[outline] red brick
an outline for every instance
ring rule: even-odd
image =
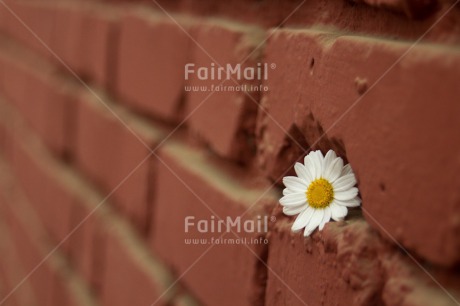
[[[353,242],[354,251],[359,255],[349,256],[350,262],[340,260],[337,249],[336,235],[343,235],[343,224],[334,223],[327,225],[323,232],[314,234],[312,238],[305,239],[302,235],[290,233],[290,224],[278,218],[276,227],[269,237],[270,243],[268,262],[269,268],[266,295],[267,305],[278,305],[282,303],[293,305],[381,305],[381,299],[380,292],[383,280],[378,269],[378,262],[371,259],[378,254],[376,243],[377,237],[367,232]],[[359,249],[363,243],[368,243],[370,250],[366,253]]]
[[[2,35],[6,34],[7,28],[7,20],[9,12],[7,10],[3,5],[0,9],[0,32]]]
[[[226,172],[215,165],[200,152],[175,143],[170,143],[161,149],[158,173],[158,183],[155,204],[152,241],[154,249],[178,275],[183,275],[182,279],[186,287],[190,289],[197,298],[207,305],[257,305],[262,304],[264,275],[263,265],[259,259],[264,260],[267,246],[263,243],[246,245],[240,244],[216,245],[205,253],[211,245],[187,244],[184,239],[218,239],[221,233],[200,233],[195,226],[185,233],[184,223],[187,216],[195,216],[195,223],[202,219],[208,220],[231,217],[233,220],[248,210],[241,221],[254,220],[267,215],[267,208],[275,201],[270,191],[263,197],[264,185],[252,183],[252,189],[243,188],[248,183],[248,178],[237,172]],[[253,232],[255,233],[238,233],[240,237],[248,240],[263,238],[265,233]],[[236,239],[231,232],[222,237],[226,239]],[[237,175],[238,179],[231,177],[230,173]]]
[[[25,116],[25,118],[47,146],[53,151],[59,155],[64,156],[70,154],[70,149],[73,129],[71,116],[74,112],[76,94],[72,89],[63,87],[58,81],[51,76],[41,76],[32,72],[26,72],[28,79],[25,98],[19,105],[21,113]],[[33,105],[28,101],[34,101]]]
[[[110,109],[114,110],[119,119],[99,101],[89,94],[82,96],[79,102],[76,116],[77,126],[77,132],[75,150],[77,164],[82,171],[101,188],[105,195],[110,195],[110,200],[117,207],[143,231],[147,225],[150,202],[148,183],[153,159],[150,155],[150,147],[154,147],[159,138],[159,134],[156,130],[152,130],[137,122],[123,111],[111,104],[104,96],[100,96]],[[145,161],[146,157],[150,160]]]
[[[112,79],[114,72],[115,41],[117,16],[115,11],[109,7],[97,5],[65,5],[59,7],[56,11],[57,16],[56,21],[56,30],[53,36],[52,45],[55,52],[66,64],[84,80],[93,82],[102,87],[106,87],[111,86]],[[67,71],[67,66],[62,68]]]
[[[34,293],[31,287],[30,280],[25,280],[22,286],[16,288],[15,292],[12,292],[25,275],[22,264],[18,257],[15,246],[13,245],[11,233],[7,221],[11,213],[11,211],[8,206],[7,196],[2,181],[0,189],[0,211],[1,215],[0,226],[1,230],[0,245],[0,251],[2,255],[2,259],[0,263],[0,278],[1,282],[0,299],[6,305],[33,305],[36,298]],[[6,298],[8,294],[10,297]]]
[[[64,5],[56,8],[56,13],[55,30],[52,37],[51,48],[56,55],[72,70],[77,70],[81,69],[80,58],[80,45],[82,37],[82,22],[84,11],[81,6],[71,5]],[[60,59],[54,59],[58,61]]]
[[[25,99],[26,91],[26,83],[27,83],[24,71],[21,66],[18,66],[16,61],[11,56],[8,52],[3,52],[4,50],[0,54],[0,62],[2,66],[2,70],[0,71],[2,95],[8,98],[11,102],[16,103],[24,103]],[[2,45],[2,49],[4,48]]]
[[[4,1],[5,5],[2,4],[3,16],[2,21],[3,33],[8,36],[13,38],[17,41],[24,43],[29,46],[34,45],[33,36],[21,22],[14,15],[18,17],[22,20],[28,19],[29,24],[31,22],[30,18],[31,16],[30,12],[24,4],[24,2],[12,1]],[[42,29],[47,27],[45,25]],[[46,21],[44,24],[48,23]]]
[[[29,281],[35,293],[35,297],[30,296],[29,302],[23,302],[23,305],[34,305],[38,303],[42,305],[95,305],[86,285],[78,278],[68,266],[69,262],[63,255],[60,249],[54,249],[55,245],[46,230],[47,220],[41,220],[37,214],[40,208],[24,196],[25,192],[18,182],[16,177],[12,174],[10,165],[6,164],[2,157],[1,161],[2,175],[0,182],[1,205],[0,210],[8,221],[10,234],[1,229],[3,234],[14,241],[15,246],[8,248],[10,255],[14,257],[13,251],[19,253],[18,259],[4,256],[3,259],[12,262],[18,260],[23,264],[15,264],[15,278],[20,278],[14,283],[15,287],[26,276],[24,284],[21,283],[20,287],[27,285]],[[34,156],[42,162],[48,161],[47,170],[60,175],[59,182],[66,182],[66,192],[70,192],[77,182],[69,180],[68,171],[65,167],[57,168],[50,160],[43,150],[36,150]],[[21,137],[29,147],[33,147],[34,142],[27,137]],[[62,212],[62,210],[55,209],[52,214],[61,216],[57,211]],[[25,132],[18,126],[16,130],[19,134]],[[20,299],[27,298],[20,293],[25,290],[19,290]],[[19,150],[15,148],[14,152],[16,157]],[[3,243],[5,237],[1,237]],[[60,202],[57,204],[66,204]]]
[[[82,55],[82,69],[81,74],[92,80],[97,84],[105,88],[113,89],[115,80],[114,76],[116,72],[116,53],[118,34],[118,21],[116,12],[112,12],[109,7],[98,7],[97,9],[89,10],[84,17],[82,33],[83,34],[81,45],[85,47],[80,51]]]
[[[24,226],[15,214],[15,212],[10,212],[8,220],[9,229],[11,233],[11,237],[22,267],[23,272],[20,278],[20,281],[26,277],[30,280],[31,285],[37,299],[44,305],[49,305],[52,298],[51,293],[52,287],[52,283],[47,281],[51,276],[51,271],[47,265],[39,265],[42,260],[43,260],[44,256],[31,239],[24,227]],[[32,274],[28,275],[33,269],[34,271]]]
[[[460,57],[455,50],[435,48],[427,45],[417,45],[393,67],[391,66],[410,48],[409,44],[364,38],[343,36],[335,39],[323,33],[285,30],[275,33],[268,43],[266,60],[278,64],[266,84],[271,89],[263,100],[273,118],[305,148],[316,143],[322,133],[327,130],[327,134],[315,147],[325,150],[332,148],[349,161],[357,176],[367,220],[385,236],[389,234],[410,250],[430,261],[444,265],[452,265],[460,260],[457,250],[460,242],[457,232],[459,211],[456,199],[459,195],[460,185],[454,174],[458,172],[457,156],[460,149],[453,133],[460,128],[454,114],[460,113],[459,104],[455,102],[460,90],[454,80],[458,79]],[[280,179],[279,174],[291,168],[292,162],[304,155],[279,127],[264,116],[259,117],[259,163],[273,179]],[[358,99],[362,99],[348,114],[342,115]],[[385,72],[386,74],[375,87],[370,88]]]
[[[86,285],[81,282],[69,268],[67,261],[60,251],[55,249],[48,238],[42,223],[36,218],[34,206],[23,197],[23,191],[2,161],[2,176],[1,188],[10,204],[2,206],[2,213],[6,212],[10,231],[13,235],[7,235],[13,239],[15,246],[8,247],[10,256],[14,256],[13,252],[17,253],[19,259],[3,257],[9,260],[11,264],[15,263],[13,276],[16,280],[12,289],[20,289],[12,295],[21,299],[23,305],[59,305],[95,305]],[[31,293],[24,294],[30,288],[24,285],[29,285],[35,294]],[[18,259],[22,264],[17,264]],[[20,284],[18,288],[13,287]],[[8,185],[15,186],[12,188]]]
[[[4,156],[8,161],[11,166],[11,171],[17,176],[17,182],[23,189],[27,197],[32,203],[54,242],[58,243],[68,234],[71,210],[74,200],[72,194],[67,191],[63,186],[60,181],[49,168],[45,161],[52,156],[45,154],[45,157],[39,158],[36,154],[42,154],[43,148],[36,136],[27,134],[31,131],[25,126],[23,121],[19,120],[18,113],[8,106],[2,101],[0,105],[2,116],[1,121],[2,129],[4,132],[4,146],[2,149]],[[32,145],[25,146],[23,141],[26,141]],[[61,214],[55,214],[58,210]],[[65,249],[66,245],[61,246]]]
[[[5,69],[4,73],[1,77],[5,95],[17,108],[28,123],[40,136],[45,143],[56,153],[63,156],[69,154],[69,149],[72,130],[72,121],[70,117],[73,113],[74,102],[76,95],[72,86],[67,85],[60,79],[53,74],[53,67],[46,65],[34,64],[35,58],[29,56],[12,44],[5,44],[6,50],[3,50],[0,61]]]
[[[188,52],[190,42],[188,37],[180,27],[189,32],[189,24],[176,18],[180,25],[166,17],[144,10],[134,10],[124,16],[121,23],[118,53],[116,89],[121,101],[138,111],[153,116],[158,116],[165,120],[174,120],[178,118],[183,96],[185,82],[184,75],[184,68],[189,56]]]
[[[63,281],[56,273],[55,273],[50,281],[54,282],[53,283],[53,286],[52,301],[50,305],[65,305],[74,306],[81,305],[76,300],[69,289],[64,282],[68,280]]]
[[[84,203],[84,199],[79,199],[78,205],[74,208],[71,228],[76,230],[69,239],[70,249],[70,256],[78,273],[92,289],[95,294],[99,295],[102,284],[102,280],[105,262],[104,254],[105,248],[105,241],[102,228],[101,221],[96,212],[87,209]]]
[[[302,157],[303,151],[309,148],[319,136],[317,124],[311,115],[297,126],[296,119],[300,117],[299,121],[308,114],[311,105],[317,98],[312,95],[306,95],[320,85],[318,77],[312,77],[311,73],[316,72],[318,65],[322,65],[322,40],[326,43],[331,40],[332,36],[325,33],[318,33],[302,31],[280,31],[272,34],[266,47],[266,61],[276,63],[276,69],[272,71],[264,85],[268,87],[270,91],[264,95],[261,101],[261,105],[269,114],[260,111],[257,124],[258,150],[257,164],[271,179],[280,181],[284,172],[291,167],[294,161]],[[311,148],[331,147],[340,154],[343,150],[329,141],[324,140]],[[296,97],[298,92],[303,101],[299,102]],[[309,80],[307,84],[301,86],[305,80]]]
[[[55,78],[36,75],[32,77],[28,86],[28,93],[34,93],[27,96],[26,101],[35,101],[32,108],[28,102],[29,108],[21,111],[26,114],[31,126],[50,149],[59,155],[64,156],[71,154],[70,149],[72,144],[74,128],[73,123],[73,118],[77,95],[75,89],[70,86],[67,86]]]
[[[125,237],[116,232],[123,229],[112,227],[108,227],[105,234],[107,239],[105,254],[106,254],[103,284],[103,295],[101,299],[101,305],[106,306],[145,305],[150,305],[157,301],[156,305],[164,305],[164,300],[159,296],[163,293],[161,285],[155,277],[154,272],[145,265],[145,258],[140,254],[136,254],[136,250]]]
[[[30,201],[24,196],[25,192],[10,171],[10,167],[5,165],[5,161],[1,159],[2,177],[0,184],[0,190],[6,198],[9,203],[1,207],[2,215],[6,215],[12,235],[8,235],[15,241],[19,259],[24,267],[24,272],[15,285],[25,277],[29,279],[37,298],[29,297],[34,303],[28,302],[23,305],[33,305],[38,302],[42,305],[95,305],[86,284],[78,278],[69,267],[69,263],[61,249],[55,249],[54,236],[48,236],[47,229],[48,222],[53,223],[50,227],[55,227],[60,224],[54,220],[45,220],[38,218],[41,207]],[[65,182],[67,186],[60,186],[69,195],[78,182],[74,180],[69,180],[68,169],[61,166],[60,168],[49,159],[44,150],[37,149],[34,153],[34,157],[40,159],[41,162],[48,162],[46,170],[60,177],[54,177],[60,184]],[[67,213],[62,208],[67,206],[65,201],[50,198],[49,201],[54,201],[61,206],[53,210],[53,216],[64,217]],[[14,157],[25,154],[25,152],[19,152],[18,148],[13,148]],[[30,148],[35,143],[26,137],[22,137]],[[32,165],[31,170],[33,176],[36,165]],[[19,134],[25,132],[18,128]],[[60,194],[55,191],[49,191],[54,194]],[[65,225],[69,227],[69,223],[64,221]],[[23,166],[31,166],[28,162]],[[17,293],[25,291],[21,290]]]
[[[37,305],[33,302],[37,300],[31,286],[30,279],[26,280],[20,287],[15,288],[22,280],[25,275],[22,269],[22,265],[18,258],[13,245],[9,242],[3,244],[7,247],[7,251],[2,252],[2,261],[0,264],[0,278],[1,282],[0,301],[3,301],[3,305],[15,305],[19,306],[28,305]]]
[[[268,259],[269,268],[265,302],[269,305],[398,305],[453,305],[457,304],[442,290],[447,290],[456,297],[458,285],[450,285],[436,276],[437,281],[441,282],[442,289],[413,262],[387,243],[359,217],[353,217],[349,222],[329,223],[322,232],[317,232],[307,239],[301,234],[292,234],[290,228],[293,222],[287,222],[287,217],[280,217],[269,237],[270,243]],[[431,275],[437,275],[433,268],[425,266]]]
[[[98,305],[96,301],[93,296],[89,293],[88,289],[84,284],[80,283],[78,279],[71,271],[67,271],[70,275],[64,275],[65,273],[55,273],[54,285],[53,292],[53,301],[51,305],[66,305],[70,306],[93,305]]]
[[[424,18],[430,15],[436,11],[438,5],[437,1],[431,0],[426,1],[408,0],[399,0],[395,1],[391,0],[378,1],[370,0],[362,0],[359,2],[363,2],[372,6],[377,7],[388,8],[394,11],[402,13],[411,18],[418,19]]]
[[[50,47],[53,33],[55,26],[55,9],[53,7],[39,3],[29,2],[22,1],[12,5],[11,8],[20,20],[19,20],[8,12],[10,23],[10,31],[15,40],[26,46],[35,52],[46,58],[51,58],[52,56],[48,49]]]
[[[252,24],[257,24],[269,28],[278,26],[287,17],[282,15],[287,13],[282,2],[266,2],[260,3],[237,0],[230,3],[224,2],[202,1],[199,3],[192,1],[182,1],[182,10],[198,15],[211,16],[218,16],[230,20]],[[305,2],[301,7],[308,5]]]
[[[51,292],[51,301],[49,305],[67,305],[71,306],[86,305],[94,305],[94,302],[90,296],[85,290],[87,288],[78,288],[75,282],[75,280],[71,277],[75,277],[70,270],[64,272],[62,268],[60,272],[59,270],[60,267],[56,267],[52,272],[49,278],[48,282],[52,284]]]
[[[451,26],[459,20],[460,14],[456,9],[452,9],[445,17],[444,13],[454,4],[448,1],[424,0],[380,0],[332,1],[324,2],[312,1],[308,2],[288,1],[269,1],[265,2],[238,0],[228,1],[208,1],[178,0],[172,1],[163,0],[156,2],[169,12],[178,12],[203,17],[216,16],[234,21],[260,25],[267,29],[276,27],[303,28],[311,28],[320,26],[336,29],[343,33],[353,32],[359,35],[370,36],[389,37],[404,40],[415,40],[425,33],[425,39],[431,42],[439,42],[453,44],[458,44],[460,37],[459,33],[460,27]],[[112,0],[110,3],[123,2],[123,0]],[[436,27],[430,28],[436,20]],[[414,21],[414,17],[422,19]]]
[[[120,237],[125,237],[125,232],[130,229],[126,226],[117,230],[118,234],[110,229],[101,233],[101,218],[92,215],[77,230],[78,234],[70,239],[71,245],[70,252],[78,270],[97,293],[106,293],[100,298],[108,305],[116,305],[115,301],[125,306],[129,299],[135,305],[147,304],[156,300],[165,288],[164,283],[164,276],[159,276],[157,280],[155,273],[159,273],[146,259],[146,248],[143,253],[139,254],[139,242],[129,242]],[[100,197],[94,198],[94,190],[86,190],[87,186],[74,176],[70,180],[67,168],[51,161],[50,155],[46,156],[46,151],[41,148],[35,152],[34,157],[42,163],[48,165],[48,169],[70,194],[77,190],[79,198],[76,202],[82,210],[72,209],[74,216],[71,228],[77,226],[90,212],[89,207],[100,209],[99,205],[104,198]],[[22,177],[23,185],[40,197],[44,197],[36,189],[45,187],[47,179],[36,174],[36,165],[23,158],[22,146],[18,144],[10,150],[14,158],[15,169],[19,168],[18,164],[28,170],[28,176]],[[24,136],[33,132],[19,126],[15,130],[17,138],[21,139],[26,143],[29,150],[35,145],[33,139]],[[54,299],[66,300],[70,297],[65,294],[59,295],[58,291],[48,288],[41,288],[39,292],[43,295],[52,295]],[[26,255],[24,261],[28,263],[37,259],[32,252],[21,249]],[[62,219],[62,210],[55,209],[54,214]],[[126,275],[130,275],[130,286],[126,286]],[[33,247],[32,242],[27,242],[23,247]],[[50,202],[62,204],[62,201],[50,199]],[[45,189],[54,196],[58,194],[56,190],[50,191]],[[154,291],[158,284],[162,286],[158,291]],[[91,205],[81,201],[86,200],[91,201]],[[37,280],[43,274],[37,274]],[[105,244],[106,239],[113,239]],[[171,295],[167,294],[165,298]]]
[[[216,16],[230,20],[247,23],[260,25],[267,29],[278,27],[291,28],[316,28],[320,26],[335,29],[343,33],[353,32],[357,35],[387,37],[404,40],[417,40],[420,36],[425,35],[424,39],[428,41],[446,43],[454,45],[459,43],[459,32],[460,28],[451,26],[459,20],[460,13],[452,8],[446,16],[446,11],[453,6],[453,2],[429,0],[424,1],[414,0],[360,0],[344,2],[340,1],[317,2],[277,1],[259,2],[255,1],[235,0],[230,2],[202,1],[183,0],[181,1],[162,1],[158,2],[168,11],[178,11],[198,16]],[[422,20],[413,21],[414,17]],[[436,20],[436,26],[432,27]],[[366,1],[369,5],[362,3]]]
[[[62,241],[70,231],[70,221],[72,209],[74,202],[74,197],[49,170],[47,164],[42,164],[33,157],[35,153],[25,151],[24,147],[16,141],[12,146],[12,156],[10,156],[10,160],[13,170],[26,194],[28,199],[36,208],[41,220],[48,231],[52,240],[56,245]],[[65,250],[68,248],[66,243],[60,247]]]
[[[258,86],[261,80],[241,80],[236,83],[232,80],[227,80],[225,72],[220,79],[211,79],[212,64],[215,70],[220,67],[226,68],[228,64],[234,67],[240,63],[242,71],[246,68],[257,68],[261,53],[260,48],[265,34],[261,29],[253,27],[247,27],[231,24],[208,23],[198,24],[193,31],[196,42],[193,46],[193,56],[192,60],[194,73],[190,75],[190,90],[187,94],[187,111],[190,116],[189,122],[192,132],[207,144],[220,155],[227,158],[246,161],[253,155],[255,149],[254,142],[254,135],[255,119],[258,107],[259,92],[250,89],[245,92],[241,91],[220,91],[211,89],[220,86]],[[207,67],[209,79],[204,80],[199,79],[198,70],[202,67]],[[193,88],[200,88],[203,85],[208,91],[194,91]],[[232,76],[236,81],[237,75]]]

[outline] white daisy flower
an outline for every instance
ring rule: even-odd
[[[344,166],[342,158],[338,157],[334,151],[330,150],[325,157],[319,150],[310,152],[304,159],[304,164],[296,163],[294,168],[297,176],[289,176],[283,178],[283,182],[286,187],[283,191],[283,196],[279,201],[283,208],[283,213],[290,216],[299,214],[292,226],[292,231],[296,232],[304,228],[304,236],[308,237],[318,226],[320,231],[331,218],[336,221],[342,220],[348,214],[348,207],[356,207],[360,205],[361,201],[358,195],[358,190],[355,186],[356,182],[356,178],[349,164]]]

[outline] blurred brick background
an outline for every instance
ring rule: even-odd
[[[301,1],[297,0],[167,1],[0,1],[0,305],[339,305],[460,305],[460,138],[460,6],[453,0],[361,0]],[[283,216],[278,206],[282,176],[292,173],[292,165],[312,149],[333,150],[350,162],[358,178],[364,208],[352,211],[345,222],[330,223],[309,238],[289,232],[293,219]],[[264,215],[271,217],[268,233],[241,234],[248,239],[268,239],[269,244],[235,245],[186,245],[184,239],[203,235],[184,232],[185,216],[200,218],[239,216],[248,221]],[[219,85],[221,81],[184,79],[184,64],[195,63],[196,67],[242,63],[247,68],[262,63],[269,63],[268,79],[248,84],[267,86],[268,92],[203,92],[186,90],[186,86]],[[236,85],[231,79],[223,85]]]

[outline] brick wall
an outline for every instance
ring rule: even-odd
[[[344,1],[188,1],[14,1],[0,0],[0,305],[168,305],[460,305],[460,143],[458,139],[460,107],[460,6],[453,0]],[[308,238],[290,231],[293,219],[283,215],[279,205],[282,177],[293,173],[292,165],[312,149],[334,150],[354,167],[363,207],[353,210],[344,222],[331,222]],[[229,64],[257,68],[263,62],[267,78],[249,81],[200,79],[196,73],[185,79],[185,65],[192,62],[197,67]],[[216,234],[184,229],[184,220],[192,215],[197,220],[236,218],[255,222],[267,216],[267,231]],[[190,87],[235,86],[267,87],[261,91],[193,91]],[[186,243],[192,239],[209,241],[217,238],[265,242],[234,244]]]

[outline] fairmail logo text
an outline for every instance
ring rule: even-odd
[[[198,67],[193,63],[187,63],[185,66],[185,79],[188,80],[194,76],[200,80],[235,80],[239,81],[244,80],[260,80],[260,81],[268,79],[268,73],[269,69],[275,69],[276,65],[275,64],[259,63],[255,66],[249,66],[243,67],[242,64],[236,64],[216,65],[215,63],[211,63],[209,67]]]
[[[184,220],[184,229],[186,233],[193,231],[203,233],[215,233],[234,232],[239,233],[243,232],[248,233],[268,233],[268,224],[271,219],[267,216],[258,216],[253,219],[247,219],[243,220],[240,216],[233,218],[229,216],[225,218],[217,218],[213,215],[208,219],[198,219],[194,216],[187,216]]]

